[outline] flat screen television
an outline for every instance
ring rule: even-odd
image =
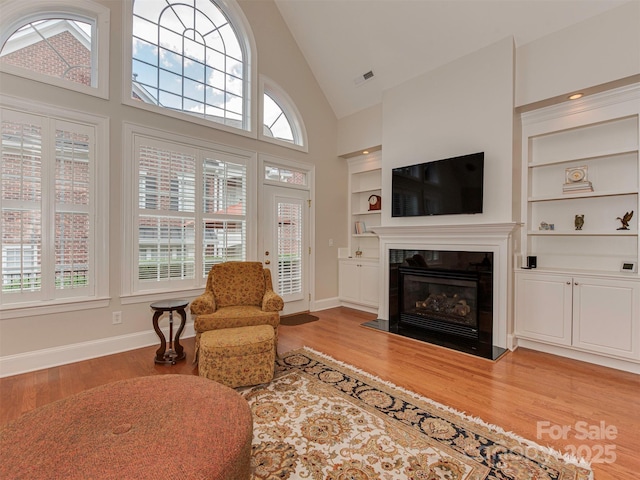
[[[484,151],[472,154],[397,168],[392,169],[392,217],[402,217],[483,213],[483,203]]]

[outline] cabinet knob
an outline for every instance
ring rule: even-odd
[[[569,281],[566,282],[567,285],[571,285],[571,282]]]
[[[575,282],[574,285],[576,285],[576,286],[580,284],[577,282]]]

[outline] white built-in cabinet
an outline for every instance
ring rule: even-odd
[[[377,307],[379,303],[379,294],[380,268],[377,260],[347,259],[340,259],[339,266],[339,294],[341,301],[369,307]]]
[[[347,249],[340,249],[343,253],[339,259],[339,298],[342,304],[371,311],[376,311],[379,301],[380,270],[379,259],[379,240],[374,228],[381,225],[381,210],[373,208],[372,204],[378,196],[383,203],[382,193],[381,150],[355,157],[348,160],[349,181],[348,212],[348,228],[350,232]]]
[[[613,358],[640,363],[640,277],[637,272],[622,270],[622,264],[637,265],[639,256],[638,221],[640,214],[639,191],[640,85],[634,85],[590,96],[583,99],[522,114],[522,192],[522,230],[520,255],[525,266],[527,256],[536,256],[538,268],[527,270],[517,265],[515,275],[515,334],[518,344],[533,348],[551,345],[562,348],[552,351],[570,356],[577,351],[589,354],[581,358],[598,363],[620,367],[620,362],[613,364],[606,359]],[[574,173],[579,181],[587,181],[586,187],[573,192],[566,187]],[[633,215],[626,230],[618,218],[632,211]],[[576,221],[576,215],[583,216],[583,225]],[[635,371],[640,367],[636,365],[628,369]]]
[[[640,333],[638,329],[640,316],[640,281],[592,276],[567,275],[536,272],[516,272],[516,306],[517,310],[516,335],[520,338],[579,349],[587,352],[633,360],[640,360]]]

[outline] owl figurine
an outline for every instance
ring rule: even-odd
[[[575,230],[582,230],[582,228],[584,224],[584,214],[578,215],[580,214],[576,214],[575,217],[574,223],[575,227]]]

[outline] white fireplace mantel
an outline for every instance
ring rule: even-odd
[[[380,226],[373,229],[380,239],[380,255],[383,278],[380,287],[380,302],[378,319],[389,320],[389,251],[393,249],[407,250],[479,251],[493,253],[494,260],[493,291],[494,311],[493,342],[496,347],[513,349],[512,334],[513,326],[509,319],[512,310],[511,291],[512,254],[513,250],[512,235],[517,224],[512,222],[500,223],[408,226]]]

